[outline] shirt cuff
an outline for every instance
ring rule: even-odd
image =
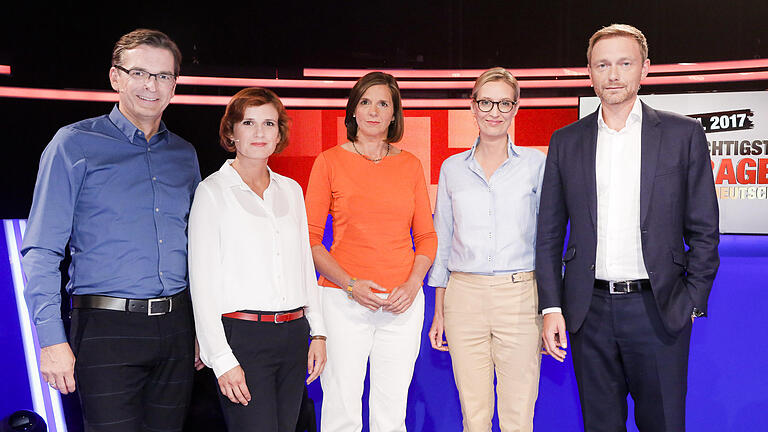
[[[45,323],[37,324],[36,329],[38,337],[38,341],[41,348],[67,342],[66,333],[61,319],[54,319]]]
[[[562,315],[562,309],[559,307],[550,307],[542,310],[542,315],[544,315],[552,313],[561,313]]]
[[[433,266],[432,270],[429,275],[428,282],[427,284],[432,287],[446,287],[449,277],[450,272],[445,268],[438,268]]]
[[[214,364],[209,365],[214,371],[216,377],[218,378],[225,373],[235,367],[240,365],[235,356],[231,352],[225,355],[224,355],[212,362]]]

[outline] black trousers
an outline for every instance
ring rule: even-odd
[[[589,312],[581,329],[571,335],[573,360],[586,432],[613,432],[626,431],[628,392],[632,396],[635,406],[635,421],[640,432],[680,432],[685,430],[685,401],[687,386],[687,371],[691,330],[690,322],[678,335],[670,335],[664,329],[650,291],[612,296],[606,291],[595,289]]]
[[[139,313],[94,309],[73,309],[70,333],[70,342],[76,358],[75,377],[82,408],[85,431],[131,432],[136,431],[178,431],[182,429],[191,393],[194,371],[194,328],[190,301],[183,305],[164,315],[154,316]]]
[[[244,371],[247,386],[252,398],[247,406],[232,402],[218,390],[220,400],[229,431],[295,432],[305,386],[307,365],[309,325],[305,318],[279,324],[248,321],[223,317],[222,321],[227,339],[234,354]]]

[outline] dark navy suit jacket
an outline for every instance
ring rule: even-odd
[[[642,251],[654,298],[664,325],[673,336],[686,325],[694,306],[706,314],[708,297],[718,268],[719,215],[706,136],[698,121],[673,113],[655,110],[642,103],[640,214]],[[536,269],[540,308],[562,307],[569,332],[578,332],[589,310],[595,277],[597,230],[596,158],[598,110],[585,118],[558,130],[551,137],[543,182],[537,233]],[[567,248],[563,251],[566,226],[570,221],[570,232]]]

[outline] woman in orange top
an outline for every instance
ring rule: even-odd
[[[423,280],[435,255],[437,243],[422,166],[415,156],[392,145],[402,138],[404,120],[398,84],[391,75],[375,71],[362,77],[353,87],[347,104],[345,121],[348,142],[325,151],[317,157],[310,176],[306,199],[311,246],[316,269],[321,273],[322,299],[326,329],[328,362],[321,377],[323,396],[321,427],[324,432],[361,430],[362,394],[367,365],[370,360],[370,431],[405,431],[405,416],[408,390],[419,349],[424,310]],[[333,217],[334,241],[329,253],[321,243],[328,213]]]

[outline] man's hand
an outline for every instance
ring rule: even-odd
[[[74,371],[75,357],[68,343],[65,342],[41,348],[40,354],[40,371],[45,381],[54,389],[56,389],[63,394],[67,394],[75,391],[76,387],[74,375]]]
[[[199,351],[199,344],[197,338],[195,338],[194,362],[194,366],[197,371],[198,371],[202,369],[206,366],[202,361],[200,357]]]
[[[233,403],[239,403],[246,407],[251,399],[250,393],[246,383],[244,371],[240,365],[238,365],[221,375],[218,379],[221,392]]]
[[[556,360],[560,362],[564,361],[567,353],[563,350],[567,348],[566,326],[562,313],[556,312],[543,315],[543,325],[542,336],[545,353],[551,356]]]
[[[323,370],[327,360],[326,349],[326,341],[319,339],[313,339],[310,344],[309,349],[308,356],[307,371],[309,375],[305,384],[309,384],[319,377]]]
[[[429,331],[428,335],[432,348],[441,351],[449,351],[448,343],[444,339],[444,318],[442,314],[435,313],[431,327]]]
[[[421,282],[413,282],[407,281],[404,283],[394,288],[386,300],[383,309],[394,314],[401,314],[409,309],[418,293],[421,288]]]
[[[382,299],[371,291],[386,292],[383,288],[374,282],[369,280],[355,280],[352,286],[352,291],[347,293],[357,302],[363,306],[373,311],[375,311],[385,305],[386,300]]]

